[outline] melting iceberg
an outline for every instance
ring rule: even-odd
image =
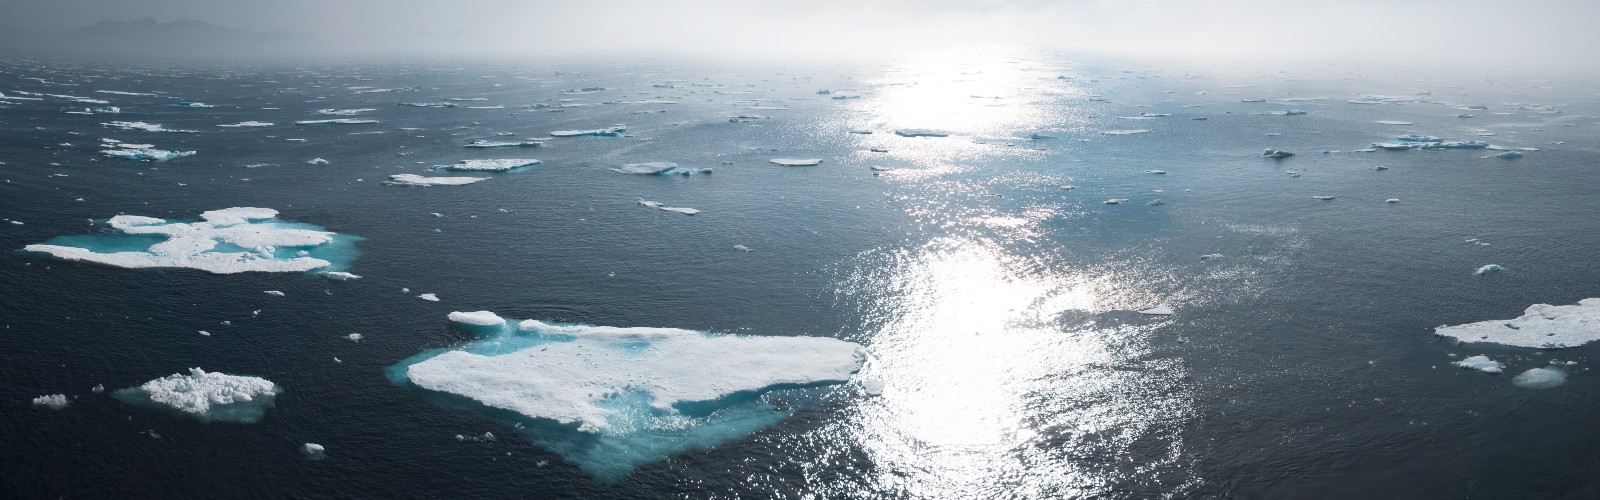
[[[385,182],[386,184],[408,186],[429,186],[444,185],[449,186],[464,185],[489,180],[485,177],[428,177],[411,174],[396,174],[390,176],[390,180]]]
[[[1576,305],[1556,306],[1545,304],[1536,304],[1527,308],[1522,316],[1511,320],[1492,320],[1453,326],[1440,326],[1435,329],[1435,335],[1454,338],[1462,342],[1481,342],[1523,347],[1552,349],[1573,347],[1600,339],[1600,301],[1600,297],[1580,300]]]
[[[543,163],[536,159],[475,159],[473,160],[462,160],[453,165],[436,166],[433,168],[455,171],[494,172],[506,172],[536,165]]]
[[[681,168],[674,162],[647,162],[643,163],[625,164],[620,167],[609,169],[615,172],[627,174],[642,175],[677,175],[710,174],[714,170],[710,168]]]
[[[130,405],[175,411],[203,422],[253,423],[259,420],[274,403],[274,397],[284,391],[276,384],[264,378],[207,372],[199,368],[191,368],[189,375],[177,374],[152,380],[139,386],[118,390],[113,395]]]
[[[708,447],[755,432],[794,413],[796,407],[822,400],[829,392],[825,386],[847,382],[865,360],[860,345],[830,338],[737,336],[668,328],[631,328],[553,324],[532,320],[510,323],[491,312],[452,313],[457,326],[481,338],[458,348],[427,351],[390,367],[386,373],[396,383],[420,389],[435,402],[474,411],[518,425],[535,444],[555,452],[606,482],[623,478],[637,465],[657,461],[687,450]]]
[[[107,225],[118,233],[59,237],[42,244],[26,245],[24,251],[47,254],[63,260],[82,261],[126,268],[191,268],[218,274],[254,272],[338,271],[355,259],[354,242],[360,238],[325,231],[316,226],[277,220],[277,211],[265,208],[236,207],[202,213],[200,222],[176,222],[134,215],[119,215],[107,220]]]
[[[622,135],[626,130],[626,125],[617,125],[615,126],[601,129],[585,130],[563,130],[550,132],[550,136],[557,137],[595,136],[602,137],[616,137]]]

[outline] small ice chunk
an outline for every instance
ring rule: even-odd
[[[749,252],[753,251],[749,246],[738,244],[733,246],[734,249],[745,252]]]
[[[121,146],[145,146],[143,147],[124,147],[101,150],[101,154],[108,157],[132,160],[159,162],[195,155],[197,151],[172,151],[155,149],[149,145],[117,145]]]
[[[694,208],[674,207],[667,206],[662,202],[639,199],[638,204],[648,207],[655,208],[659,210],[679,213],[687,215],[697,215],[700,211]]]
[[[637,175],[690,175],[700,173],[711,174],[713,169],[707,168],[682,168],[672,162],[659,161],[652,162],[625,164],[620,167],[609,169],[614,172]]]
[[[418,298],[428,301],[438,302],[440,299],[433,293],[425,293],[418,296]]]
[[[1114,199],[1109,199],[1104,202],[1104,204],[1109,205],[1117,205],[1129,201],[1129,199],[1124,199],[1112,198]]]
[[[347,339],[353,342],[359,342],[363,339],[363,335],[359,333],[351,333],[346,336]]]
[[[1501,266],[1496,264],[1491,264],[1480,267],[1473,273],[1476,275],[1483,275],[1496,272],[1502,271],[1505,269]]]
[[[1392,120],[1380,120],[1375,123],[1386,125],[1393,125],[1400,126],[1409,125],[1413,125],[1413,123],[1404,121]]]
[[[881,396],[887,386],[884,380],[876,378],[865,378],[860,380],[862,391],[869,396]]]
[[[1478,355],[1466,358],[1460,361],[1454,362],[1452,364],[1461,368],[1481,371],[1486,373],[1497,374],[1501,373],[1504,367],[1502,363],[1494,361],[1483,355]]]
[[[266,127],[274,126],[274,124],[269,122],[251,121],[246,121],[230,124],[219,124],[218,127],[229,128],[243,128]]]
[[[1324,195],[1315,195],[1310,198],[1325,201],[1330,201],[1336,198],[1334,196]]]
[[[341,281],[345,281],[362,278],[360,276],[349,272],[333,271],[325,271],[320,274],[330,279]]]
[[[820,159],[791,159],[781,158],[768,160],[772,163],[784,166],[815,166],[820,164],[824,160]]]
[[[449,313],[448,319],[454,322],[477,326],[497,326],[505,324],[505,320],[494,313],[490,311],[485,311],[463,312],[457,311]]]
[[[1201,260],[1208,260],[1219,259],[1224,258],[1224,254],[1207,254],[1200,257]]]
[[[1517,151],[1505,151],[1490,157],[1497,158],[1508,159],[1521,158],[1525,155],[1521,152]]]
[[[1531,389],[1549,389],[1564,384],[1567,378],[1565,373],[1557,369],[1541,367],[1527,370],[1513,378],[1512,383],[1519,387]]]
[[[37,407],[42,407],[54,410],[60,410],[65,408],[71,403],[64,394],[52,394],[36,397],[32,399],[32,404]]]
[[[1161,206],[1165,204],[1164,200],[1155,199],[1147,202],[1147,206]]]
[[[215,372],[207,372],[199,368],[191,368],[189,375],[177,374],[152,380],[139,386],[118,390],[115,394],[119,399],[136,406],[149,406],[173,410],[205,422],[218,421],[224,422],[249,423],[259,420],[273,404],[273,398],[284,390],[269,380],[257,377],[233,375]]]
[[[1163,170],[1146,170],[1142,172],[1146,174],[1150,174],[1159,175],[1166,174],[1167,172]]]
[[[384,184],[404,186],[457,186],[470,184],[488,180],[488,177],[428,177],[412,174],[396,174],[390,176],[390,180]]]
[[[320,460],[326,457],[326,452],[325,447],[319,444],[306,442],[301,449],[301,453],[311,460]]]
[[[1573,347],[1600,339],[1600,330],[1592,326],[1600,323],[1600,297],[1580,300],[1576,305],[1555,306],[1547,304],[1536,304],[1527,308],[1522,316],[1511,320],[1492,320],[1453,326],[1440,326],[1434,331],[1437,336],[1454,338],[1462,342],[1486,342],[1521,347],[1552,349]]]
[[[113,121],[100,124],[104,126],[113,127],[125,130],[136,130],[148,132],[190,133],[194,133],[198,131],[191,130],[166,129],[162,125],[149,123],[138,121]]]
[[[1137,311],[1139,314],[1150,315],[1173,315],[1174,313],[1173,309],[1169,306],[1164,304],[1161,304],[1148,309]]]
[[[370,108],[362,108],[360,109],[321,109],[316,112],[320,114],[339,116],[353,116],[359,114],[377,110]]]
[[[266,294],[280,297],[284,297],[285,295],[283,292],[275,290],[269,290],[264,292]]]
[[[1386,203],[1395,204],[1400,203],[1400,199],[1396,198],[1391,198],[1386,200]]]
[[[1295,153],[1281,150],[1270,149],[1266,149],[1262,156],[1269,158],[1280,159],[1290,157],[1295,155]]]
[[[305,163],[312,165],[328,165],[329,161],[325,159],[319,157],[308,161]]]
[[[472,148],[498,148],[521,147],[538,147],[542,146],[542,142],[534,141],[504,142],[493,142],[482,140],[476,140],[463,147]]]
[[[1151,132],[1151,130],[1145,129],[1127,129],[1125,130],[1113,130],[1101,131],[1100,133],[1104,135],[1111,135],[1115,136],[1120,135],[1129,135],[1149,133]]]

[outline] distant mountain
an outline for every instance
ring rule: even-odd
[[[0,38],[0,51],[14,55],[57,55],[153,59],[221,59],[295,56],[312,47],[307,37],[284,32],[259,32],[221,26],[189,19],[161,23],[152,17],[127,22],[107,20],[72,31],[45,33],[18,33]]]

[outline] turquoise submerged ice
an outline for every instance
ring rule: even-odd
[[[188,375],[176,374],[152,380],[138,386],[119,390],[112,395],[131,405],[172,411],[205,422],[253,423],[261,419],[265,412],[274,405],[274,397],[284,391],[278,385],[263,378],[204,371],[200,368],[191,368]]]
[[[360,238],[325,231],[316,226],[277,220],[277,211],[266,208],[236,207],[202,213],[199,222],[176,222],[135,215],[118,215],[106,222],[115,233],[85,236],[63,236],[42,244],[26,245],[25,251],[48,254],[60,259],[89,262],[126,268],[190,268],[221,274],[256,271],[263,272],[342,271],[356,256],[353,243]]]
[[[672,328],[631,328],[551,324],[533,320],[512,324],[491,312],[451,313],[450,318],[458,327],[481,336],[479,340],[454,349],[429,351],[390,367],[391,380],[425,390],[437,402],[474,410],[522,427],[534,443],[558,453],[605,482],[622,478],[638,465],[660,460],[689,449],[704,448],[748,435],[788,416],[795,406],[823,396],[827,386],[846,382],[865,360],[859,345],[831,338],[720,335]]]

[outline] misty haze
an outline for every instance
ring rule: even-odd
[[[57,0],[0,4],[0,316],[0,498],[1600,498],[1600,440],[1586,418],[1600,410],[1600,385],[1588,366],[1600,350],[1600,63],[1599,3],[1560,0],[1351,2],[1033,0],[576,2],[373,0]]]

